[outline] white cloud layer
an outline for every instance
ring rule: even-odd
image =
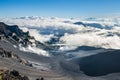
[[[45,56],[48,57],[50,56],[48,52],[39,48],[35,47],[29,45],[28,47],[24,47],[20,46],[19,47],[21,51],[29,52],[36,53],[39,55]]]
[[[39,33],[41,32],[36,29],[29,29],[25,27],[21,27],[21,28],[24,32],[29,31],[29,32],[32,37],[33,35],[35,39],[41,42],[45,42],[50,40],[50,38],[54,36],[53,34],[47,35],[42,35]]]
[[[48,41],[57,34],[62,34],[64,35],[60,38],[60,42],[65,42],[60,44],[62,44],[66,45],[66,47],[60,49],[62,50],[64,49],[69,50],[70,48],[73,49],[76,47],[81,46],[93,46],[105,48],[120,49],[120,18],[95,18],[77,19],[72,19],[56,18],[52,18],[34,17],[23,17],[19,18],[14,18],[10,19],[6,18],[4,19],[0,19],[0,21],[2,21],[8,24],[15,24],[21,26],[19,27],[25,31],[29,31],[31,36],[33,36],[38,40],[42,42],[44,42]],[[78,25],[72,24],[76,22],[81,22],[81,21],[85,24],[90,24],[95,23],[100,24],[103,29],[101,29],[96,27],[90,26]],[[106,25],[108,27],[112,27],[110,30],[106,29]],[[46,32],[48,34],[43,34]],[[68,49],[68,48],[70,45],[71,47]]]
[[[114,36],[109,36],[109,37],[97,35],[93,33],[86,34],[88,33],[83,34],[77,33],[79,34],[72,34],[63,36],[61,39],[67,46],[92,46],[106,48],[116,49],[120,49],[120,43],[119,45],[120,39],[120,37],[116,35]]]

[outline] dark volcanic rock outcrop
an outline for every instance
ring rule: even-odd
[[[15,45],[19,45],[20,44],[25,47],[29,45],[38,47],[39,48],[48,50],[51,48],[49,47],[43,43],[41,43],[41,42],[36,40],[33,36],[30,36],[29,31],[25,32],[24,32],[16,25],[11,25],[11,26],[4,24],[6,23],[0,22],[0,40],[4,38],[4,40],[6,40]]]
[[[79,63],[80,67],[80,68],[86,75],[93,76],[100,76],[107,75],[107,74],[120,72],[120,50],[111,50],[113,51],[109,51],[102,53],[101,53],[94,55],[90,56],[80,59]]]
[[[26,44],[31,42],[28,40],[33,39],[35,38],[32,38],[29,34],[29,32],[24,32],[20,29],[19,28],[17,25],[13,25],[11,26],[7,25],[2,22],[0,22],[0,34],[3,35],[5,36],[3,37],[5,37],[10,40],[10,39],[23,44],[26,45],[28,45]]]
[[[10,71],[9,70],[3,71],[5,70],[0,70],[0,80],[28,80],[30,79],[26,76],[22,76],[18,71],[14,70]]]
[[[23,31],[19,29],[17,25],[10,26],[5,24],[2,22],[0,22],[0,32],[1,34],[5,34],[7,36],[13,33],[14,33],[19,36],[23,35],[24,34],[26,33],[22,32]]]

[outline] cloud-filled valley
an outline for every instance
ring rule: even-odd
[[[120,71],[115,71],[120,69],[117,67],[118,69],[114,69],[114,66],[119,66],[119,62],[110,67],[111,63],[110,64],[109,60],[112,61],[112,57],[114,56],[113,64],[120,57],[115,56],[114,54],[117,50],[115,49],[118,49],[118,53],[115,54],[119,55],[120,43],[120,26],[119,22],[120,18],[79,18],[81,19],[75,18],[66,19],[64,18],[55,18],[51,17],[47,18],[43,17],[21,17],[19,18],[6,18],[0,19],[0,21],[5,23],[9,25],[18,25],[20,29],[21,29],[25,32],[29,31],[30,36],[34,37],[36,41],[40,41],[41,42],[38,46],[39,42],[36,42],[36,45],[28,45],[24,47],[20,43],[18,46],[14,45],[14,48],[17,48],[22,51],[30,53],[37,53],[35,54],[29,54],[37,56],[38,61],[39,59],[43,61],[44,64],[44,61],[50,64],[46,65],[51,67],[50,68],[62,74],[72,75],[73,78],[76,78],[76,76],[79,78],[83,78],[83,80],[86,80],[86,78],[90,78],[88,80],[92,79],[94,78],[88,76],[95,76],[95,80],[103,79],[104,80],[104,78],[100,77],[96,77],[97,76],[104,76],[105,74],[109,74],[118,72]],[[96,65],[100,65],[99,73],[95,74],[96,70],[97,70]],[[101,65],[102,63],[102,57],[105,60],[103,60],[106,63],[104,64],[109,63],[108,65]],[[95,67],[95,69],[87,68],[89,67],[85,66],[89,64],[91,64],[90,67]],[[107,70],[104,75],[104,70],[102,73],[102,69],[104,68],[109,69]],[[97,58],[95,57],[93,62],[92,58],[97,55]],[[49,61],[44,60],[47,58],[51,60]],[[109,80],[108,77],[105,76],[106,80]],[[109,52],[111,55],[113,56],[109,56]],[[40,66],[36,64],[38,68]],[[73,74],[77,74],[74,77]],[[78,79],[73,79],[76,80],[80,80]],[[34,59],[36,60],[36,56]],[[110,69],[112,69],[114,70],[113,71],[111,70]],[[100,67],[104,67],[102,68],[100,68]],[[93,70],[93,74],[92,71],[91,70]],[[100,54],[100,59],[99,57]],[[101,61],[100,63],[98,62]]]
[[[22,30],[25,31],[29,31],[31,36],[33,36],[38,40],[42,42],[47,42],[51,40],[53,38],[57,38],[60,40],[55,44],[63,44],[67,46],[72,46],[76,47],[81,46],[91,46],[100,47],[108,49],[120,49],[120,45],[119,43],[120,39],[120,35],[119,28],[120,27],[119,22],[120,18],[91,18],[73,19],[57,18],[51,17],[53,18],[35,17],[22,17],[18,18],[8,18],[0,19],[2,21],[7,23],[8,24],[14,24],[19,25]]]
[[[58,52],[59,51],[63,51],[61,52],[75,50],[82,46],[86,46],[98,48],[111,49],[120,49],[120,24],[119,22],[120,18],[65,18],[47,17],[37,17],[31,16],[33,17],[29,17],[11,18],[4,18],[0,19],[1,22],[4,22],[10,25],[18,25],[20,29],[21,29],[25,32],[29,31],[29,34],[35,38],[37,40],[43,43],[54,46],[59,46]],[[31,51],[36,53],[44,56],[49,56],[49,53],[46,51],[41,49],[39,50],[35,46],[31,47],[33,46],[24,47],[26,48],[20,46],[20,50],[29,52]],[[86,54],[80,54],[81,50],[80,52],[74,53],[66,53],[67,56],[71,56],[70,55],[74,56],[81,55],[81,57],[85,55]],[[83,50],[82,52],[84,53]],[[86,51],[85,53],[87,54]]]

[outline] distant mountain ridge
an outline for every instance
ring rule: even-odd
[[[37,52],[38,54],[42,54],[42,52],[46,54],[47,54],[46,51],[43,50],[47,50],[52,49],[50,47],[45,44],[41,42],[36,40],[33,36],[30,36],[29,31],[25,32],[22,31],[19,27],[20,26],[15,25],[11,25],[11,26],[6,24],[2,22],[0,22],[0,40],[10,41],[8,42],[12,43],[12,45],[17,47],[24,51],[26,51],[26,50],[30,52],[32,52],[32,50],[35,54],[36,50],[32,49],[34,48],[38,50]]]
[[[6,23],[0,22],[0,33],[4,35],[5,35],[6,38],[11,37],[16,41],[24,44],[24,41],[26,46],[28,44],[26,44],[29,40],[30,39],[34,38],[33,39],[35,38],[33,36],[32,38],[29,34],[29,32],[24,32],[20,29],[19,28],[17,25],[13,25],[11,26],[4,24]]]
[[[1,34],[5,34],[6,36],[11,34],[14,33],[19,36],[23,36],[22,35],[26,33],[24,32],[20,29],[19,28],[17,25],[13,25],[11,26],[4,24],[6,23],[0,22],[0,32]]]

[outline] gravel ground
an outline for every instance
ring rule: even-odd
[[[0,70],[2,67],[2,69],[17,70],[23,75],[25,75],[29,77],[30,79],[31,80],[35,80],[35,79],[40,77],[44,77],[45,80],[73,80],[65,75],[62,75],[58,73],[57,73],[54,71],[50,69],[50,64],[54,63],[55,60],[52,58],[42,56],[32,53],[23,52],[16,48],[14,48],[12,44],[8,42],[2,41],[0,41],[0,46],[6,50],[8,51],[12,51],[18,55],[20,57],[29,61],[30,62],[31,62],[35,65],[41,64],[39,65],[39,69],[38,69],[34,67],[26,66],[21,64],[17,61],[15,59],[7,58],[0,57]]]

